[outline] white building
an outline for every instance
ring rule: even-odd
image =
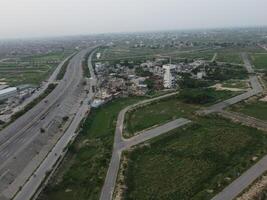
[[[11,97],[13,97],[17,95],[17,88],[15,87],[11,87],[4,89],[0,90],[0,100],[5,100]]]
[[[175,78],[174,73],[175,75],[176,66],[171,64],[166,64],[168,65],[163,65],[164,75],[164,81],[163,83],[165,88],[172,88],[174,86]]]

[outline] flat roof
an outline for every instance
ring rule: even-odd
[[[17,91],[17,88],[15,87],[11,87],[4,89],[0,90],[0,95],[3,95],[10,92]]]

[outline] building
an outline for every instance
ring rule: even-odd
[[[5,100],[11,97],[13,97],[17,95],[17,88],[15,87],[11,87],[4,89],[0,90],[0,101],[3,100]]]
[[[163,65],[164,75],[163,82],[164,88],[170,88],[174,87],[175,81],[175,74],[176,66],[171,64],[166,64],[168,65]]]

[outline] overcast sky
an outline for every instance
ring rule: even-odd
[[[267,0],[0,0],[0,38],[27,37],[35,37],[84,34],[110,32],[124,32],[139,31],[185,29],[200,28],[258,26],[263,25],[267,25]]]

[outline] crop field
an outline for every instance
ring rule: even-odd
[[[258,69],[265,69],[266,71],[267,67],[267,54],[265,53],[263,54],[252,54],[250,55],[253,65]]]
[[[100,192],[102,187],[109,164],[111,156],[113,143],[114,133],[118,112],[128,105],[135,103],[143,98],[127,98],[125,99],[121,99],[115,100],[93,111],[86,120],[83,125],[80,133],[74,144],[70,146],[67,155],[55,176],[54,177],[41,195],[39,199],[42,200],[78,200],[99,199]]]
[[[124,132],[125,137],[127,137],[134,136],[132,135],[137,132],[151,127],[155,125],[161,124],[168,121],[176,119],[180,117],[186,117],[193,114],[193,112],[197,110],[199,106],[183,103],[176,98],[178,97],[172,97],[167,99],[166,99],[141,107],[135,109],[135,110],[127,112],[125,122],[126,120],[125,134]]]
[[[210,199],[254,163],[251,158],[255,157],[259,158],[267,153],[267,135],[258,130],[234,123],[228,120],[215,116],[212,116],[200,118],[191,124],[173,131],[166,135],[156,138],[150,142],[150,145],[143,145],[133,150],[125,153],[128,159],[128,163],[124,170],[126,189],[123,198],[128,200],[135,199],[164,199],[203,200]]]
[[[0,82],[3,84],[7,84],[12,86],[16,86],[22,84],[28,84],[39,85],[42,81],[46,80],[49,76],[54,70],[57,65],[66,58],[66,57],[71,54],[67,53],[67,54],[55,52],[57,53],[52,53],[40,55],[36,55],[31,57],[25,57],[15,61],[0,62]]]
[[[244,102],[237,104],[229,108],[232,111],[236,112],[240,112],[246,115],[260,119],[265,120],[267,120],[267,111],[266,113],[267,107],[267,102],[265,102],[257,100],[251,100],[253,101]]]

